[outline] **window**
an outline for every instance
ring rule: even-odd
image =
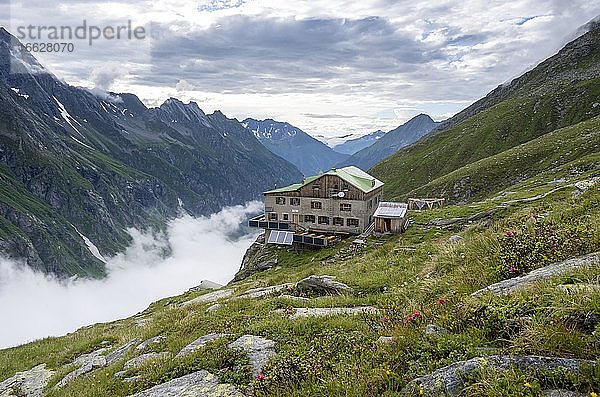
[[[323,216],[319,216],[318,219],[318,224],[325,225],[329,225],[329,217]]]
[[[373,201],[371,198],[368,202],[368,209],[371,209],[373,206]]]
[[[278,214],[274,212],[270,212],[272,213],[269,213],[268,218],[269,221],[277,221],[278,219]]]
[[[304,222],[309,223],[315,223],[315,215],[305,215],[304,218]]]
[[[282,220],[284,221],[288,221],[289,219],[289,214],[285,213],[283,214],[282,215]]]
[[[348,184],[344,182],[342,185],[342,189],[346,191],[349,190],[349,186]]]
[[[333,220],[333,225],[336,226],[344,226],[344,219],[340,217],[334,217]]]
[[[285,197],[276,197],[275,199],[275,203],[279,205],[284,205],[285,203]]]
[[[295,206],[299,206],[300,204],[300,198],[290,198],[290,205]]]
[[[351,211],[351,204],[347,203],[340,203],[340,211],[344,211],[348,212]]]
[[[358,227],[359,225],[359,219],[349,218],[347,220],[347,226],[352,227]]]
[[[311,209],[322,209],[322,203],[319,201],[311,201]]]
[[[313,186],[313,190],[318,190],[316,191],[320,190],[320,185],[316,184],[314,185]]]

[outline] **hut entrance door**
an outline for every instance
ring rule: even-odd
[[[292,223],[297,225],[299,222],[299,215],[297,214],[292,214]]]
[[[392,220],[390,219],[384,219],[384,232],[390,232],[392,227]]]

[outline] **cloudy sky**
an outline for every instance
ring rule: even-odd
[[[90,46],[87,40],[53,40],[74,42],[74,53],[37,54],[38,59],[54,73],[71,84],[106,90],[136,93],[147,105],[156,106],[169,97],[196,101],[207,113],[219,109],[231,117],[273,118],[291,123],[314,135],[334,136],[349,133],[364,133],[378,129],[389,130],[423,111],[439,121],[457,112],[498,85],[517,76],[552,54],[573,37],[578,27],[600,14],[600,2],[585,0],[521,0],[517,1],[471,0],[456,1],[374,0],[298,0],[287,2],[279,0],[116,0],[112,1],[86,0],[55,1],[44,0],[10,1],[8,20],[4,23],[14,35],[23,26],[80,26],[85,19],[87,26],[116,27],[131,22],[133,27],[143,26],[147,34],[144,39],[98,39]],[[28,35],[22,42],[40,41]]]

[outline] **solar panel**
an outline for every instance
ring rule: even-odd
[[[396,218],[401,218],[405,216],[407,209],[407,205],[403,203],[381,202],[378,207],[373,216],[375,217]]]
[[[273,230],[270,234],[267,242],[273,244],[275,244],[292,245],[294,238],[294,232],[280,231]]]

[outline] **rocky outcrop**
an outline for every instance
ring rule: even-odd
[[[0,383],[0,396],[5,397],[43,397],[43,391],[54,372],[46,369],[46,364],[41,364],[27,371],[17,373],[10,378]]]
[[[242,295],[237,298],[255,298],[253,299],[259,298],[273,294],[291,290],[297,285],[294,283],[284,283],[286,284],[281,284],[273,286],[266,287],[260,288],[256,288],[248,290]]]
[[[335,281],[335,276],[322,275],[322,276],[311,275],[311,276],[301,280],[296,283],[296,288],[301,291],[314,292],[321,294],[339,294],[353,291],[353,289],[347,285],[343,283]]]
[[[136,350],[140,350],[140,351],[144,350],[152,345],[160,343],[164,338],[164,336],[160,335],[156,336],[148,339],[141,343],[136,347]]]
[[[215,333],[211,333],[213,334],[208,334],[200,337],[192,342],[186,346],[178,353],[176,357],[183,357],[194,352],[195,351],[203,347],[208,343],[225,337],[232,336],[231,334]]]
[[[107,365],[106,357],[102,354],[108,350],[108,348],[102,348],[93,352],[86,354],[80,356],[74,360],[73,364],[80,366],[69,373],[54,386],[58,389],[61,388],[75,379],[96,369],[101,368]]]
[[[441,368],[426,376],[414,380],[408,383],[402,391],[402,395],[411,395],[418,390],[422,390],[424,396],[458,396],[464,383],[464,376],[484,367],[490,368],[496,370],[506,370],[512,368],[516,368],[523,371],[539,370],[550,371],[554,371],[559,370],[574,373],[578,373],[580,365],[595,363],[592,361],[551,357],[529,356],[509,356],[495,355],[497,356],[479,357],[464,361],[457,362],[448,366]]]
[[[244,351],[248,355],[252,369],[253,376],[256,376],[260,374],[263,368],[271,357],[275,355],[275,342],[271,340],[253,335],[244,335],[228,345],[229,348]]]
[[[505,295],[528,286],[537,281],[550,278],[568,273],[580,269],[592,266],[596,266],[600,265],[600,253],[594,253],[578,257],[555,263],[550,265],[533,271],[523,276],[511,278],[491,285],[487,287],[472,293],[471,296],[477,297],[489,293],[496,295]]]
[[[61,388],[75,379],[92,371],[115,363],[126,355],[130,351],[142,341],[138,338],[134,338],[125,344],[119,347],[107,355],[102,354],[109,350],[109,347],[102,348],[87,354],[83,354],[74,360],[73,364],[80,366],[68,374],[56,384],[55,388]]]
[[[114,351],[106,355],[106,367],[113,364],[124,357],[125,355],[135,347],[143,341],[139,338],[134,338],[128,342],[124,345],[119,347]]]
[[[218,383],[218,378],[204,370],[201,370],[153,387],[130,396],[131,397],[182,397],[186,396],[203,397],[243,397],[243,395],[235,386],[228,384],[222,384]]]
[[[231,283],[240,281],[256,273],[270,269],[276,266],[278,262],[277,256],[273,249],[266,244],[264,240],[264,234],[261,234],[253,244],[249,247],[244,256],[239,270],[234,277]]]
[[[234,291],[231,289],[224,289],[218,290],[202,295],[188,301],[182,303],[180,306],[186,306],[197,303],[205,303],[214,302],[218,300],[226,298],[232,295]]]

